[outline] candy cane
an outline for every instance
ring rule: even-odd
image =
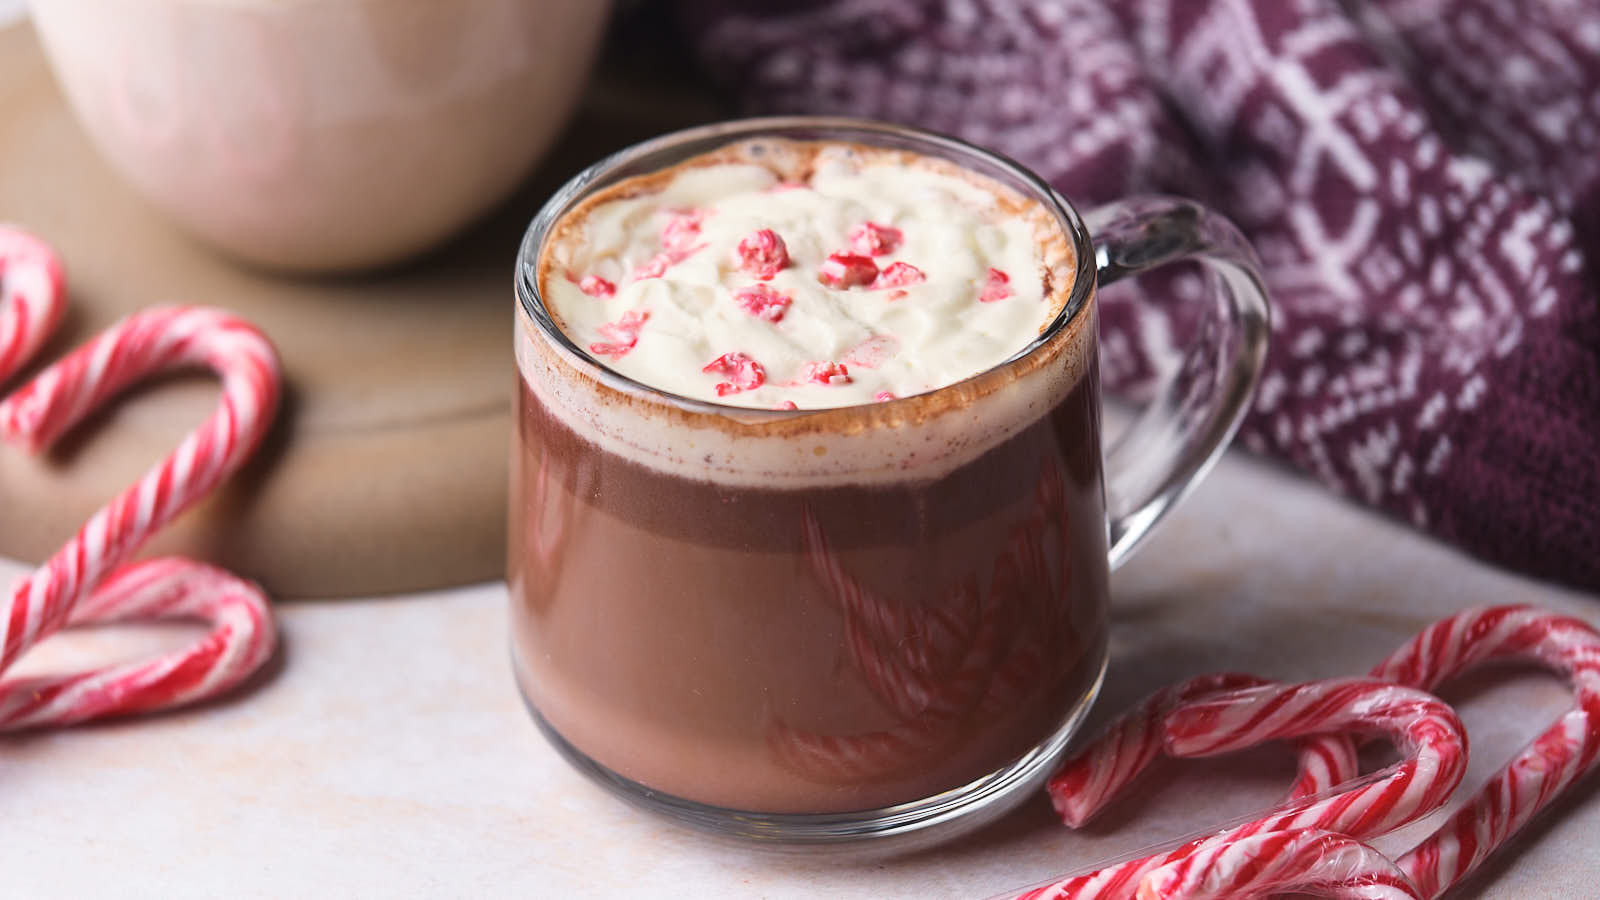
[[[1327,801],[1262,819],[1260,831],[1313,828],[1337,831],[1357,838],[1382,834],[1444,803],[1464,774],[1467,759],[1465,735],[1458,717],[1450,707],[1428,693],[1372,679],[1336,679],[1299,685],[1269,685],[1207,696],[1175,709],[1164,723],[1167,752],[1184,757],[1208,756],[1238,750],[1276,738],[1355,731],[1390,734],[1409,758],[1386,770],[1386,775],[1339,794],[1336,809],[1319,810]]]
[[[25,232],[0,224],[0,383],[9,378],[36,352],[58,324],[64,311],[64,277],[59,260],[45,243]]]
[[[979,594],[975,576],[953,583],[938,603],[923,605],[890,601],[869,590],[846,570],[813,511],[803,509],[800,542],[815,578],[841,613],[845,647],[871,690],[899,715],[913,719],[939,701],[944,676],[968,656],[978,633]],[[1068,592],[1072,570],[1065,482],[1055,461],[1046,460],[1034,489],[1034,505],[1011,532],[1009,549],[997,556],[990,586],[989,616],[1002,615],[1012,622],[1029,621],[1029,645],[1006,652],[983,703],[987,713],[1003,713],[1039,686],[1039,672],[1047,670],[1043,653],[1067,653]],[[1058,546],[1047,548],[1045,531],[1054,525],[1058,532]],[[1058,561],[1059,575],[1051,575],[1048,557]]]
[[[961,665],[943,680],[925,709],[888,729],[860,734],[827,735],[801,730],[778,720],[769,727],[768,744],[779,761],[802,775],[831,783],[859,780],[906,767],[910,761],[937,748],[957,735],[989,688],[1005,627],[1000,616],[979,614],[979,630]]]
[[[1430,689],[1488,661],[1519,660],[1537,663],[1565,677],[1575,694],[1575,705],[1514,757],[1432,835],[1398,861],[1400,866],[1428,897],[1436,897],[1456,885],[1570,785],[1593,769],[1600,750],[1600,632],[1581,620],[1524,606],[1502,606],[1469,610],[1428,627],[1373,669],[1374,675]]]
[[[1223,673],[1201,676],[1160,689],[1106,727],[1104,731],[1054,773],[1046,785],[1053,806],[1068,827],[1080,828],[1128,787],[1161,754],[1163,747],[1163,721],[1175,707],[1217,692],[1266,684],[1265,680],[1244,673]],[[1354,742],[1344,735],[1319,735],[1297,741],[1300,770],[1286,798],[1309,797],[1352,779],[1359,773]]]
[[[1049,670],[1042,653],[1071,651],[1063,641],[1064,624],[1053,615],[1028,617],[1024,606],[1029,595],[1047,595],[1046,602],[1064,597],[1071,571],[1066,536],[1064,485],[1054,464],[1046,464],[1037,488],[1036,506],[1013,531],[1010,549],[996,557],[990,579],[987,604],[982,601],[976,575],[954,583],[940,602],[927,609],[889,603],[871,593],[845,571],[814,514],[804,511],[800,540],[816,578],[842,612],[845,647],[868,687],[903,720],[889,728],[859,734],[829,735],[802,730],[779,720],[769,727],[768,744],[776,757],[793,771],[827,782],[858,780],[901,767],[945,743],[974,718],[1001,716],[1040,687],[1040,672]],[[1052,582],[1045,559],[1044,530],[1053,517],[1061,529],[1060,580]],[[1023,638],[1022,625],[1045,622]]]
[[[1141,900],[1231,900],[1280,892],[1315,893],[1340,900],[1426,900],[1395,863],[1364,843],[1344,835],[1312,829],[1263,833],[1201,848],[1190,855],[1150,872],[1140,882],[1137,897]]]
[[[903,717],[915,717],[930,707],[940,690],[938,672],[947,665],[947,660],[963,658],[970,648],[975,630],[967,623],[977,620],[976,591],[969,597],[954,590],[947,596],[962,603],[958,608],[967,622],[946,614],[914,611],[905,603],[891,603],[873,593],[846,572],[815,515],[807,507],[802,517],[801,544],[815,575],[842,613],[845,643],[853,663],[877,696]]]
[[[1482,862],[1565,789],[1592,769],[1600,752],[1600,632],[1579,619],[1547,613],[1528,606],[1501,606],[1466,611],[1428,627],[1373,669],[1373,676],[1431,689],[1485,662],[1508,660],[1533,661],[1565,677],[1575,693],[1575,705],[1520,752],[1429,837],[1399,860],[1398,867],[1421,897],[1437,898],[1472,873]],[[1175,880],[1163,898],[1195,900],[1212,895]],[[1271,864],[1283,877],[1315,879],[1314,873],[1295,874],[1294,867],[1314,861],[1275,860]],[[1262,882],[1253,889],[1266,890],[1270,886]]]
[[[154,309],[127,318],[49,368],[0,404],[0,437],[37,449],[47,445],[98,405],[150,374],[201,366],[222,376],[221,407],[170,455],[102,509],[44,565],[18,583],[0,613],[0,673],[30,647],[69,623],[172,616],[210,619],[214,630],[193,647],[149,661],[52,679],[18,679],[0,684],[0,729],[16,729],[168,707],[215,695],[237,684],[269,658],[276,640],[266,600],[258,589],[210,567],[179,559],[161,560],[117,571],[154,532],[201,498],[243,463],[261,440],[278,406],[279,366],[272,345],[251,324],[221,311],[199,308]],[[0,230],[0,237],[13,240],[17,233]],[[60,268],[48,255],[58,284]]]
[[[165,558],[128,565],[111,574],[72,612],[69,625],[119,621],[169,619],[203,619],[213,623],[213,631],[188,648],[149,660],[129,663],[76,674],[0,681],[0,732],[49,725],[64,725],[110,715],[121,715],[188,704],[227,692],[254,672],[270,656],[277,635],[265,599],[257,587],[216,568],[182,559]]]
[[[1466,770],[1466,738],[1460,722],[1448,705],[1423,692],[1375,680],[1361,679],[1264,686],[1210,694],[1172,711],[1167,718],[1164,737],[1167,752],[1180,756],[1199,756],[1239,750],[1269,740],[1360,730],[1387,734],[1405,756],[1401,761],[1335,792],[1282,804],[1265,816],[1212,837],[1199,838],[1166,851],[1061,880],[1019,895],[1027,900],[1118,900],[1132,897],[1145,875],[1206,848],[1221,846],[1264,833],[1311,829],[1337,832],[1359,839],[1381,834],[1433,811],[1448,797]]]

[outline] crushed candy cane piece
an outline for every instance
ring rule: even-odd
[[[851,287],[871,285],[878,275],[878,268],[870,257],[837,252],[829,255],[819,268],[818,280],[826,286],[838,289],[846,289]]]
[[[699,248],[694,243],[700,236],[702,223],[707,214],[704,210],[690,209],[688,210],[672,210],[667,213],[669,219],[662,227],[660,234],[660,244],[666,251],[687,253]]]
[[[848,384],[852,382],[847,366],[839,363],[822,361],[814,361],[805,364],[800,383],[814,383],[832,386]]]
[[[632,280],[636,281],[662,277],[668,268],[685,260],[701,249],[703,245],[681,250],[665,250],[656,254],[636,268],[633,273]]]
[[[781,236],[770,229],[760,229],[743,238],[736,247],[735,254],[741,270],[760,280],[770,280],[780,271],[789,265],[790,261],[786,245]]]
[[[584,277],[576,283],[580,291],[590,296],[602,299],[609,299],[615,295],[616,287],[614,283],[596,275],[591,274]]]
[[[634,281],[662,277],[667,269],[675,262],[668,253],[663,252],[655,255],[635,269],[632,276]]]
[[[882,391],[877,393],[874,398],[876,402],[887,402],[896,399],[896,395],[889,391]]]
[[[637,343],[640,331],[651,314],[646,310],[627,310],[616,323],[604,323],[596,329],[609,341],[591,343],[589,347],[590,353],[618,358],[630,351]]]
[[[790,297],[776,291],[763,283],[754,286],[736,290],[733,295],[735,302],[749,313],[768,322],[776,323],[782,320],[792,302]]]
[[[874,289],[883,289],[900,288],[920,284],[926,281],[926,276],[924,272],[915,266],[904,262],[894,262],[882,270],[870,286]],[[898,292],[903,297],[905,292]],[[899,299],[897,296],[890,299]]]
[[[1013,295],[1009,285],[1010,279],[1006,273],[998,269],[992,267],[988,269],[987,280],[978,299],[981,302],[990,303],[1005,299]]]
[[[705,366],[701,372],[725,376],[728,380],[716,384],[715,389],[719,397],[756,389],[766,382],[765,367],[744,352],[731,352],[724,354]]]
[[[853,227],[848,235],[850,246],[854,252],[863,256],[880,256],[893,253],[903,243],[903,233],[900,229],[871,222],[863,222]]]

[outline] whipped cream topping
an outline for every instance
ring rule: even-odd
[[[570,213],[553,235],[541,268],[543,300],[570,339],[607,367],[663,391],[712,402],[754,408],[831,408],[908,397],[957,382],[1008,360],[1031,342],[1060,307],[1072,287],[1060,230],[1048,215],[1000,185],[949,164],[917,155],[838,144],[779,146],[760,144],[617,185]]]

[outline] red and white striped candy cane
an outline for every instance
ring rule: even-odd
[[[820,523],[808,507],[802,515],[801,545],[814,574],[832,602],[839,607],[853,641],[851,649],[859,669],[879,671],[877,677],[887,694],[885,701],[912,713],[926,706],[932,689],[928,683],[930,677],[953,666],[967,653],[976,633],[977,611],[976,596],[963,597],[954,585],[944,598],[966,600],[957,604],[944,603],[915,607],[904,601],[892,602],[869,590],[846,571]]]
[[[1485,662],[1517,660],[1536,663],[1565,677],[1575,694],[1575,704],[1504,766],[1433,834],[1399,860],[1399,865],[1428,897],[1436,897],[1456,885],[1570,785],[1593,769],[1600,752],[1600,632],[1582,620],[1521,605],[1471,609],[1428,627],[1374,668],[1373,675],[1431,689]]]
[[[1217,692],[1266,684],[1266,680],[1244,673],[1220,673],[1201,676],[1160,689],[1106,727],[1094,740],[1060,766],[1047,783],[1047,791],[1058,814],[1068,827],[1080,828],[1121,793],[1163,752],[1163,723],[1167,715],[1178,706]],[[1359,771],[1354,742],[1346,735],[1318,735],[1297,741],[1299,772],[1286,797],[1290,800],[1313,796],[1355,778]]]
[[[63,270],[58,258],[43,241],[16,228],[0,224],[0,383],[9,378],[38,350],[60,321],[65,306]]]
[[[1374,679],[1334,679],[1298,685],[1270,685],[1207,696],[1176,709],[1166,718],[1165,739],[1167,750],[1178,757],[1200,757],[1235,751],[1273,739],[1314,734],[1360,732],[1390,735],[1406,757],[1383,775],[1339,794],[1336,808],[1320,809],[1327,801],[1317,801],[1302,809],[1263,818],[1257,831],[1320,828],[1362,838],[1382,834],[1444,804],[1464,774],[1467,760],[1466,738],[1459,719],[1450,707],[1428,693]]]
[[[983,702],[986,713],[1003,713],[1040,686],[1040,673],[1047,670],[1045,655],[1076,653],[1069,625],[1070,605],[1059,601],[1068,591],[1072,571],[1064,480],[1056,463],[1046,460],[1036,485],[1034,506],[1012,530],[1009,548],[996,557],[986,605],[982,603],[976,573],[955,582],[933,603],[923,604],[901,600],[893,602],[872,592],[846,570],[814,512],[804,509],[799,540],[816,580],[841,613],[844,642],[853,664],[874,694],[909,723],[936,706],[947,706],[950,691],[964,696],[965,682],[950,680],[951,673],[967,665],[978,642],[980,605],[988,627],[998,618],[1011,625],[990,634],[1002,660]],[[1027,646],[1011,646],[1025,622]],[[1056,528],[1056,546],[1046,547],[1046,530]],[[1050,560],[1057,562],[1058,575],[1051,572]],[[942,712],[929,720],[944,720]]]
[[[1311,829],[1260,833],[1231,842],[1208,845],[1186,857],[1150,872],[1140,881],[1137,900],[1231,900],[1292,891],[1301,894],[1311,892],[1338,900],[1426,900],[1392,860],[1360,841],[1341,834]]]
[[[187,648],[154,658],[79,673],[0,681],[0,731],[11,731],[180,706],[225,693],[258,669],[272,652],[277,633],[261,589],[220,569],[188,560],[169,557],[130,564],[112,573],[70,614],[69,625],[100,624],[117,621],[206,620],[214,625],[211,632]]]
[[[1449,706],[1424,692],[1370,679],[1344,679],[1292,685],[1274,685],[1210,694],[1172,711],[1166,719],[1165,739],[1168,752],[1180,756],[1203,756],[1243,749],[1270,740],[1355,731],[1384,733],[1396,743],[1404,759],[1339,791],[1283,804],[1265,816],[1211,837],[1196,839],[1174,849],[1064,879],[1019,895],[1027,900],[1129,900],[1147,874],[1205,848],[1219,846],[1264,833],[1308,829],[1331,831],[1361,839],[1381,834],[1438,809],[1466,771],[1466,739],[1461,723]]]
[[[1486,782],[1485,786],[1428,838],[1400,859],[1397,865],[1421,898],[1436,898],[1461,881],[1572,783],[1592,769],[1600,752],[1600,632],[1581,620],[1519,605],[1472,609],[1429,626],[1373,669],[1373,676],[1429,690],[1485,662],[1518,660],[1537,663],[1566,677],[1575,694],[1575,705]],[[1168,900],[1198,900],[1212,894],[1187,890],[1176,881],[1168,892],[1160,895]],[[1295,862],[1286,859],[1273,864],[1282,876],[1290,877]],[[1262,882],[1254,889],[1264,891],[1270,886]]]
[[[276,640],[267,601],[257,588],[210,567],[184,560],[161,560],[117,571],[155,531],[200,499],[245,461],[264,435],[277,408],[280,378],[276,353],[267,339],[249,323],[222,311],[202,308],[151,309],[123,320],[49,368],[0,404],[0,436],[31,448],[44,447],[103,402],[145,376],[201,366],[220,374],[223,390],[220,408],[171,454],[93,516],[57,553],[15,587],[0,612],[0,673],[30,647],[69,623],[172,616],[210,619],[214,630],[192,648],[142,663],[53,679],[20,679],[0,684],[0,730],[68,723],[103,716],[168,707],[210,696],[232,687],[269,658]]]
[[[768,744],[775,756],[794,771],[827,782],[846,782],[876,776],[905,767],[912,761],[948,742],[970,724],[970,715],[989,690],[1006,626],[1000,615],[980,615],[977,635],[958,669],[942,678],[927,707],[888,729],[860,734],[828,735],[796,729],[779,720],[768,727]]]

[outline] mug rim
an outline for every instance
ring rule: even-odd
[[[572,365],[610,390],[635,397],[643,395],[692,416],[708,416],[755,425],[855,410],[880,410],[964,390],[1039,353],[1075,324],[1094,292],[1097,272],[1094,245],[1082,216],[1071,203],[1035,172],[1004,154],[951,135],[914,127],[862,118],[794,115],[731,119],[674,131],[638,142],[604,156],[569,179],[548,198],[530,222],[518,247],[513,280],[520,313],[532,322],[544,342]],[[1074,282],[1063,305],[1035,337],[1008,358],[947,385],[880,403],[794,409],[768,409],[734,405],[681,395],[643,382],[610,368],[580,347],[557,325],[541,297],[539,275],[544,246],[555,225],[593,191],[615,183],[604,179],[618,168],[695,144],[694,151],[666,162],[655,171],[740,140],[767,137],[804,141],[851,140],[870,146],[898,146],[885,141],[908,143],[908,149],[960,164],[963,157],[977,158],[1017,181],[1032,200],[1041,204],[1057,221],[1074,250]]]

